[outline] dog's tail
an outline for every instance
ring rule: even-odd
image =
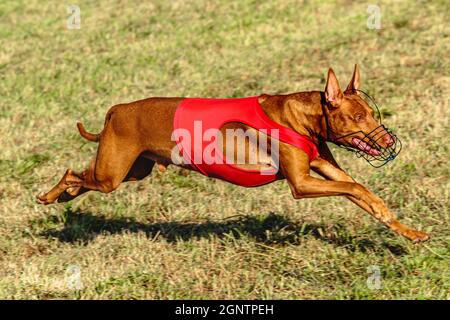
[[[81,122],[77,122],[77,127],[81,136],[90,141],[94,142],[98,142],[100,139],[100,134],[95,134],[87,132]]]

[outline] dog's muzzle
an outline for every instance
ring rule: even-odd
[[[349,151],[355,152],[357,156],[365,159],[371,166],[378,168],[383,166],[397,157],[402,148],[402,144],[399,138],[390,130],[382,124],[367,134],[362,132],[363,131],[356,132],[334,139],[334,142],[341,147]],[[339,143],[344,138],[351,138],[353,145],[350,146]],[[383,147],[380,143],[382,142],[387,147]]]

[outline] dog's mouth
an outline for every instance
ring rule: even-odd
[[[353,136],[352,141],[354,147],[370,155],[377,156],[381,154],[382,153],[378,150],[369,145],[368,143],[358,138],[354,137]]]
[[[361,131],[351,133],[331,141],[336,144],[350,151],[355,152],[356,155],[363,158],[367,161],[374,167],[378,168],[395,159],[402,149],[402,145],[398,137],[383,125],[379,126],[367,134]],[[338,141],[343,138],[347,138],[344,140]],[[353,134],[353,137],[348,137]]]

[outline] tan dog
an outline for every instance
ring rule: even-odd
[[[338,166],[325,142],[330,137],[345,136],[338,143],[350,147],[355,147],[355,141],[361,141],[362,137],[356,138],[347,135],[353,132],[371,132],[380,125],[373,117],[373,111],[357,91],[360,85],[359,67],[355,66],[353,76],[346,90],[342,92],[334,72],[329,70],[325,91],[304,92],[285,95],[259,95],[259,102],[269,118],[278,123],[312,139],[319,149],[319,156],[311,162],[303,150],[284,143],[279,144],[279,172],[278,179],[286,179],[295,199],[329,196],[345,196],[395,232],[415,242],[428,240],[429,236],[425,233],[410,228],[400,223],[382,200],[352,178]],[[98,134],[87,133],[81,123],[77,124],[81,135],[91,141],[99,142],[97,154],[86,171],[78,173],[68,169],[58,184],[48,192],[37,197],[38,201],[43,204],[68,201],[89,190],[94,190],[106,193],[112,192],[124,181],[132,181],[142,179],[150,174],[155,163],[164,171],[166,166],[173,163],[171,153],[176,144],[171,138],[175,111],[183,98],[150,98],[139,101],[113,106],[107,113],[103,130]],[[383,138],[378,141],[380,148],[388,148],[393,142],[391,135],[384,132]],[[237,123],[226,124],[226,128],[241,128],[247,126]],[[310,176],[311,169],[325,178],[325,180]],[[267,162],[262,161],[260,167],[267,166]],[[194,169],[189,165],[179,165],[189,169]],[[368,154],[376,151],[367,147]]]

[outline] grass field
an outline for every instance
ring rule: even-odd
[[[81,10],[81,29],[66,29],[68,2],[0,1],[0,236],[0,298],[29,299],[67,298],[72,299],[221,299],[449,299],[450,268],[449,193],[450,44],[448,19],[450,12],[447,1],[381,1],[381,30],[367,28],[368,4],[349,1],[199,1],[76,1]],[[242,97],[263,93],[283,93],[323,89],[327,68],[332,65],[343,87],[349,81],[354,63],[361,65],[363,89],[374,95],[382,108],[387,124],[396,129],[405,147],[396,161],[377,171],[351,154],[332,147],[343,168],[385,200],[404,223],[432,234],[430,242],[415,245],[389,231],[344,198],[328,198],[294,201],[285,181],[254,189],[244,189],[172,167],[165,173],[156,172],[142,182],[124,184],[112,194],[90,193],[68,204],[58,204],[46,207],[35,204],[35,196],[55,184],[67,168],[84,169],[98,146],[80,138],[74,123],[81,119],[91,132],[101,130],[105,113],[111,105],[152,96]],[[373,287],[375,276],[379,269],[381,286]]]

